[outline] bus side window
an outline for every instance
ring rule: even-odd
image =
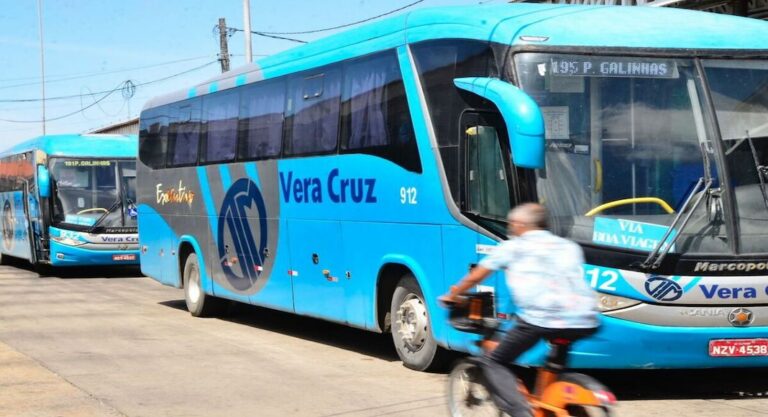
[[[339,66],[331,66],[310,73],[306,73],[293,78],[289,81],[288,95],[289,99],[286,111],[287,119],[285,147],[286,155],[301,155],[331,153],[336,152],[338,135],[341,85],[341,72]]]
[[[201,99],[197,97],[172,106],[169,128],[168,155],[168,166],[184,166],[196,164],[198,157],[198,150],[200,138],[201,125],[200,121]]]
[[[157,108],[148,110],[142,113],[141,118],[141,125],[139,137],[139,159],[147,166],[151,168],[156,169],[165,167],[168,126],[168,106],[163,106]]]
[[[203,97],[203,117],[202,122],[205,132],[201,157],[201,162],[229,162],[234,160],[237,135],[240,90],[229,90],[215,93]]]
[[[285,95],[285,84],[284,80],[262,82],[246,87],[241,94],[240,115],[238,130],[239,143],[238,148],[238,158],[242,160],[271,158],[279,156],[281,151],[284,119]]]
[[[341,151],[345,153],[361,153],[375,155],[389,160],[412,172],[421,172],[422,170],[413,128],[397,58],[393,50],[368,57],[348,63],[345,68],[344,87],[342,98],[342,120]]]

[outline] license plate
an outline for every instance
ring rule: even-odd
[[[136,259],[136,255],[134,254],[116,254],[112,256],[113,261],[135,261]]]
[[[723,339],[721,340],[711,340],[709,343],[709,356],[714,357],[741,357],[764,356],[768,356],[768,339]]]

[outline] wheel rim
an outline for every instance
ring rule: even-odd
[[[426,342],[428,334],[428,320],[427,311],[423,301],[415,294],[411,293],[403,301],[397,311],[397,322],[398,324],[397,331],[406,348],[412,352],[418,351],[423,347]]]
[[[196,266],[192,265],[189,272],[189,277],[187,289],[187,293],[192,304],[197,304],[199,300],[201,295],[201,291],[199,283],[199,273]]]

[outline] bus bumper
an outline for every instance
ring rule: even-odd
[[[573,368],[612,368],[659,369],[682,368],[711,368],[768,367],[768,356],[736,357],[709,357],[709,341],[720,339],[743,339],[768,338],[768,327],[667,327],[643,324],[635,322],[603,316],[601,329],[596,335],[575,344],[569,360],[569,366]],[[534,360],[534,356],[525,355],[522,359]],[[529,353],[542,355],[544,351]],[[538,346],[536,351],[544,347]]]
[[[66,245],[50,240],[50,259],[51,265],[55,267],[66,266],[89,265],[139,265],[140,250],[125,250],[121,251],[109,250],[94,250],[81,248],[74,246]]]

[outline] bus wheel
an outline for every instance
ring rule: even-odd
[[[207,295],[203,290],[201,284],[200,272],[198,258],[195,253],[191,253],[186,259],[183,274],[183,282],[185,293],[185,299],[187,308],[191,315],[197,317],[206,317],[218,315],[224,312],[228,306],[226,300]]]
[[[447,356],[448,352],[438,346],[432,335],[427,309],[422,292],[413,276],[409,274],[401,278],[394,292],[391,304],[391,332],[396,351],[406,367],[420,371],[433,370],[443,364],[443,358]]]

